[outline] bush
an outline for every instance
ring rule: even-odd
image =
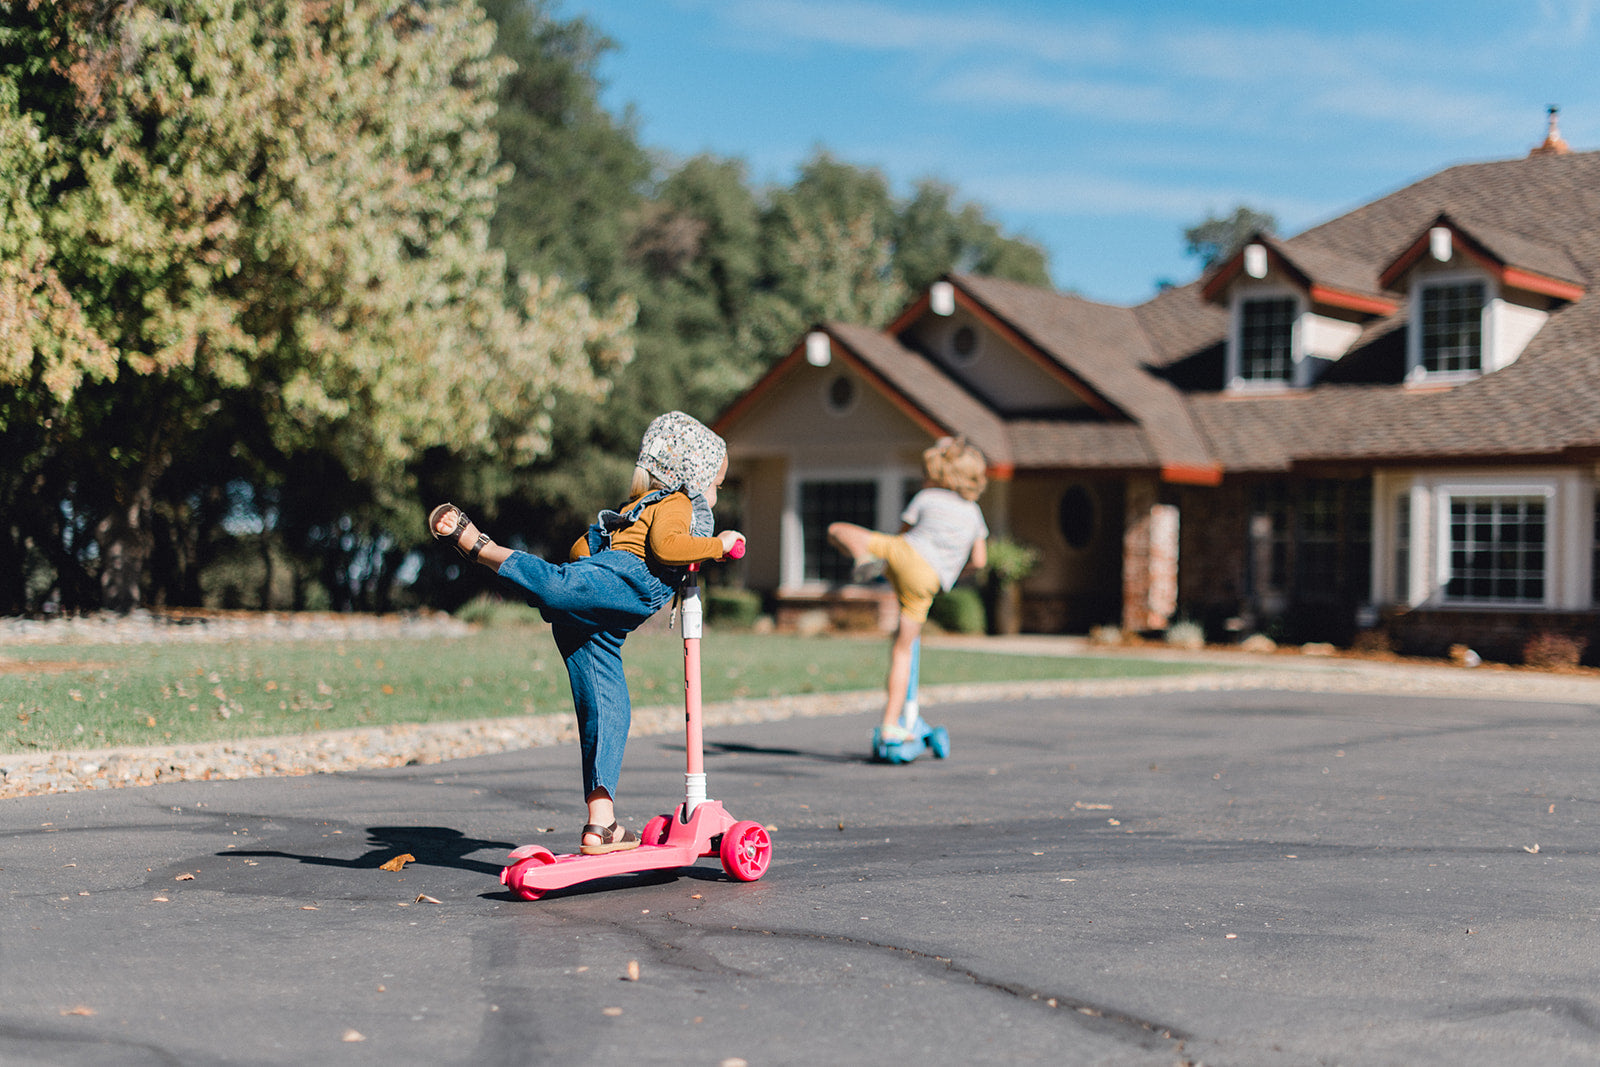
[[[1042,559],[1042,551],[1025,543],[1003,538],[987,541],[987,559],[986,568],[992,581],[1000,583],[1013,583],[1023,581],[1036,570]]]
[[[538,611],[526,603],[507,601],[491,594],[481,594],[465,604],[454,613],[455,618],[465,623],[487,627],[542,625],[543,621]]]
[[[984,634],[987,629],[986,614],[981,595],[973,588],[966,586],[958,586],[936,596],[931,607],[929,618],[945,631],[964,634]]]
[[[753,626],[762,613],[763,603],[761,594],[748,589],[738,588],[711,587],[703,591],[707,621],[725,623],[731,627],[746,628]]]
[[[1372,628],[1359,631],[1351,641],[1350,649],[1357,653],[1369,655],[1390,655],[1396,652],[1394,640],[1388,630],[1381,628]]]
[[[1532,636],[1524,643],[1522,653],[1524,665],[1542,669],[1566,669],[1578,667],[1588,639],[1545,631]]]
[[[1203,628],[1197,622],[1185,620],[1174,623],[1165,631],[1165,643],[1172,647],[1189,650],[1203,649],[1205,645],[1205,636]]]

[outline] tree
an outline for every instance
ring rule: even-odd
[[[896,217],[894,264],[910,292],[921,292],[942,275],[951,272],[974,273],[1048,288],[1051,283],[1044,251],[1026,240],[1005,236],[979,205],[969,203],[956,206],[954,188],[931,178],[918,183],[911,199],[900,208]]]
[[[1206,219],[1194,226],[1184,230],[1186,254],[1200,257],[1203,270],[1229,258],[1256,232],[1272,234],[1276,231],[1277,221],[1274,215],[1240,204],[1227,216],[1208,215]]]
[[[180,522],[182,497],[157,498],[175,467],[291,471],[293,457],[318,453],[390,518],[411,512],[409,465],[432,447],[495,458],[525,458],[544,450],[559,396],[599,394],[596,368],[624,361],[632,305],[623,301],[602,314],[553,279],[519,284],[487,241],[496,195],[506,176],[490,124],[506,62],[490,55],[493,28],[471,2],[232,3],[214,0],[62,0],[54,4],[14,3],[0,37],[0,175],[15,195],[0,222],[0,435],[41,446],[32,461],[73,476],[42,489],[93,533],[96,552],[72,546],[79,559],[95,557],[105,606],[126,610],[143,601],[158,508]]]

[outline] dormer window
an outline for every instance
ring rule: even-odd
[[[1458,281],[1420,286],[1418,303],[1420,308],[1418,365],[1424,374],[1459,376],[1479,374],[1483,368],[1483,326],[1486,289],[1482,281]]]
[[[1562,246],[1473,222],[1469,227],[1442,213],[1381,272],[1378,282],[1389,292],[1408,291],[1411,309],[1407,326],[1407,381],[1419,384],[1449,384],[1468,381],[1504,368],[1515,362],[1558,306],[1581,298],[1586,290],[1580,272]]]
[[[1240,307],[1238,378],[1247,383],[1288,384],[1292,378],[1294,325],[1297,312],[1297,301],[1291,297],[1273,297],[1243,300]]]

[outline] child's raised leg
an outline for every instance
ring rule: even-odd
[[[834,546],[851,556],[853,561],[852,581],[860,583],[871,581],[884,573],[883,561],[872,555],[869,545],[876,532],[852,523],[836,522],[828,526],[828,539]]]

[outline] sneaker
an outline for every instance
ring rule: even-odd
[[[897,724],[880,728],[879,735],[880,741],[885,744],[901,744],[916,740],[918,735],[900,725]]]
[[[851,581],[856,584],[867,584],[883,576],[885,569],[885,561],[877,557],[868,557],[854,563],[851,574]]]

